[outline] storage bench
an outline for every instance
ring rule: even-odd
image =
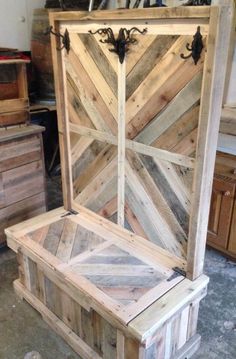
[[[38,310],[49,324],[70,343],[74,350],[84,358],[128,358],[155,358],[159,359],[176,357],[181,358],[188,358],[188,353],[195,350],[199,344],[199,337],[196,333],[197,318],[199,301],[205,296],[208,278],[203,275],[193,282],[181,275],[181,270],[185,269],[183,261],[132,233],[117,226],[82,208],[77,215],[60,208],[7,229],[8,244],[18,255],[20,278],[14,283],[16,292]]]
[[[84,359],[183,359],[191,357],[198,347],[200,338],[196,333],[199,302],[206,293],[208,278],[203,275],[203,268],[211,190],[224,85],[234,11],[233,2],[226,0],[222,6],[187,7],[85,12],[54,12],[49,15],[52,29],[51,38],[57,106],[64,207],[10,228],[6,231],[9,246],[18,253],[19,279],[15,283],[15,290],[41,313],[43,317],[75,350]]]

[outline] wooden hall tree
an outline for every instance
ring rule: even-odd
[[[64,208],[7,230],[8,245],[19,253],[20,279],[14,284],[18,293],[33,305],[43,316],[73,347],[84,358],[133,358],[189,358],[199,345],[196,329],[199,302],[206,292],[207,278],[202,275],[210,197],[227,59],[233,18],[233,4],[229,2],[221,6],[189,7],[108,11],[51,13],[51,24],[54,32],[62,34],[63,38],[51,36],[56,84],[64,198]],[[124,37],[129,44],[124,47]]]

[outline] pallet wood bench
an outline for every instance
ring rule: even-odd
[[[50,18],[53,31],[65,37],[51,36],[58,112],[64,207],[7,229],[8,245],[18,253],[19,279],[14,283],[17,293],[39,311],[43,317],[74,349],[84,359],[189,359],[199,346],[200,338],[197,332],[197,323],[199,303],[206,293],[208,279],[203,273],[205,247],[211,190],[225,76],[234,10],[232,2],[226,0],[222,6],[189,7],[108,11],[51,13]],[[203,40],[200,56],[190,56],[187,44],[194,39]],[[113,42],[118,33],[128,41],[128,52],[124,53],[123,43]],[[110,51],[120,47],[121,52]]]
[[[80,214],[69,214],[63,207],[22,223],[7,230],[8,245],[18,253],[20,279],[14,283],[16,292],[40,312],[45,320],[68,341],[83,358],[115,358],[123,355],[128,358],[142,358],[141,353],[146,353],[147,357],[162,358],[166,355],[177,355],[179,350],[192,349],[199,344],[199,338],[196,334],[196,317],[200,300],[205,296],[208,279],[205,275],[193,282],[173,270],[172,265],[184,269],[184,263],[179,258],[175,258],[168,253],[142,238],[120,228],[104,219],[81,208]]]

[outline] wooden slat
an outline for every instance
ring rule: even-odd
[[[117,97],[112,93],[111,89],[105,80],[98,67],[93,60],[89,55],[83,43],[80,39],[77,34],[71,34],[70,36],[71,42],[71,46],[75,55],[76,55],[77,59],[76,63],[80,62],[83,67],[83,72],[87,72],[89,74],[96,73],[96,76],[91,76],[90,79],[96,88],[114,118],[117,119]],[[78,60],[79,57],[79,62]]]
[[[125,61],[121,64],[119,61],[118,68],[118,104],[119,102],[118,111],[118,161],[117,176],[118,180],[117,187],[117,208],[118,212],[117,219],[117,223],[122,226],[124,226],[124,217],[125,195],[125,161],[126,133],[125,129],[126,119],[126,106],[125,102],[126,94],[126,83],[125,79],[126,75],[126,71],[125,67],[126,63]]]
[[[166,52],[176,40],[176,36],[164,36],[164,41],[160,41],[159,36],[155,37],[149,36],[145,37],[151,41],[150,45],[145,43],[145,48],[144,46],[143,55],[139,50],[139,55],[138,59],[134,58],[135,64],[132,70],[128,74],[126,81],[127,85],[126,96],[127,100],[137,88],[160,60]],[[131,55],[127,62],[129,66],[129,64],[133,58],[133,51]],[[138,36],[137,40],[139,45],[140,40],[142,40],[142,36]],[[133,49],[131,47],[131,52]],[[136,49],[136,45],[134,48]]]
[[[208,220],[214,165],[219,127],[224,85],[224,79],[226,68],[223,64],[227,63],[228,50],[234,10],[232,2],[226,6],[212,7],[211,11],[210,27],[208,41],[208,48],[204,76],[201,105],[200,106],[200,118],[197,150],[196,157],[200,159],[197,163],[195,171],[192,206],[190,224],[188,247],[188,277],[194,279],[202,273],[203,269]]]
[[[22,111],[20,112],[7,112],[9,113],[0,114],[0,126],[4,126],[17,125],[22,124],[29,123],[29,112],[27,111]]]
[[[1,143],[0,146],[1,155],[0,164],[0,172],[6,171],[13,168],[35,161],[39,160],[41,157],[41,147],[40,140],[37,136],[33,135],[33,136],[11,141]]]
[[[0,204],[0,208],[6,207],[14,203],[22,200],[44,191],[44,177],[42,171],[42,161],[36,161],[20,167],[14,168],[2,173],[0,181],[1,182],[0,186],[2,186],[2,193],[5,195]]]
[[[203,297],[206,293],[205,289],[209,279],[205,276],[201,276],[193,282],[186,279],[180,283],[168,293],[164,295],[161,299],[148,308],[144,313],[140,315],[129,323],[129,328],[137,338],[137,335],[141,341],[145,340],[151,333],[155,333],[173,314],[177,312],[179,308],[191,302],[197,294],[202,290]],[[158,313],[158,320],[152,313]],[[178,297],[178,301],[174,300]]]
[[[1,100],[0,103],[0,113],[7,112],[12,112],[21,111],[28,108],[29,104],[29,102],[27,98],[21,98],[19,99]]]
[[[103,76],[115,95],[117,95],[117,91],[118,87],[117,82],[117,71],[114,70],[110,64],[110,61],[108,60],[99,46],[97,42],[92,35],[88,34],[89,35],[81,34],[77,36],[79,36],[85,47],[96,64],[99,68],[99,71],[101,71],[103,75]]]
[[[184,166],[192,168],[194,167],[195,160],[187,156],[177,154],[167,151],[145,145],[141,143],[135,141],[127,140],[126,138],[125,144],[126,148],[137,152],[164,160],[178,164]],[[108,136],[103,132],[91,129],[85,128],[81,126],[73,124],[70,124],[70,130],[76,133],[98,140],[115,145],[117,145],[118,141],[116,137],[111,135]]]
[[[77,13],[71,12],[62,13],[60,12],[50,13],[50,17],[51,21],[56,20],[66,20],[73,21],[77,20],[84,21],[100,20],[122,20],[131,18],[135,20],[146,18],[147,19],[168,19],[166,18],[174,19],[195,18],[210,18],[210,11],[208,7],[201,7],[197,8],[193,7],[176,7],[178,8],[152,9],[142,9],[137,11],[136,9],[132,9],[128,11],[120,9],[116,11],[108,10],[104,12],[75,12]]]
[[[58,335],[62,336],[63,339],[67,341],[70,346],[80,355],[86,359],[101,359],[101,357],[93,350],[80,338],[75,334],[55,315],[44,305],[20,284],[19,281],[15,281],[14,286],[16,293],[22,297],[32,305],[37,311],[41,313],[44,319],[52,328]]]
[[[71,82],[74,81],[81,101],[87,113],[95,128],[105,131],[109,132],[114,132],[114,129],[116,129],[116,122],[114,118],[108,109],[106,104],[102,98],[100,92],[96,88],[89,77],[84,70],[77,56],[71,50],[70,57],[70,61],[71,62],[67,61],[66,66],[67,75],[69,83],[73,83]]]

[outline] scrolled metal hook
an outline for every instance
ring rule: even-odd
[[[187,59],[191,57],[193,58],[195,65],[197,65],[197,63],[199,60],[200,59],[202,50],[204,46],[203,45],[202,36],[200,30],[200,26],[198,26],[197,29],[197,31],[193,37],[193,40],[191,45],[191,47],[189,43],[186,44],[186,49],[191,52],[189,55],[184,55],[183,53],[179,56],[183,59]]]
[[[66,28],[63,36],[60,32],[56,32],[53,30],[53,26],[49,26],[44,32],[44,35],[48,35],[51,34],[55,36],[60,39],[61,39],[62,45],[63,46],[59,47],[55,48],[59,51],[63,50],[65,48],[68,54],[70,50],[70,40],[69,33],[67,29]]]
[[[140,30],[137,27],[133,27],[129,30],[125,28],[120,28],[117,38],[115,38],[113,31],[110,27],[108,28],[101,28],[93,32],[93,31],[89,30],[89,33],[95,35],[93,34],[107,35],[107,39],[100,39],[100,42],[104,43],[108,43],[113,45],[113,48],[109,49],[109,51],[117,53],[119,58],[120,63],[123,63],[125,57],[125,53],[129,50],[127,45],[136,43],[137,41],[136,39],[132,38],[132,33],[136,31],[141,34],[145,34],[147,32],[147,28]]]

